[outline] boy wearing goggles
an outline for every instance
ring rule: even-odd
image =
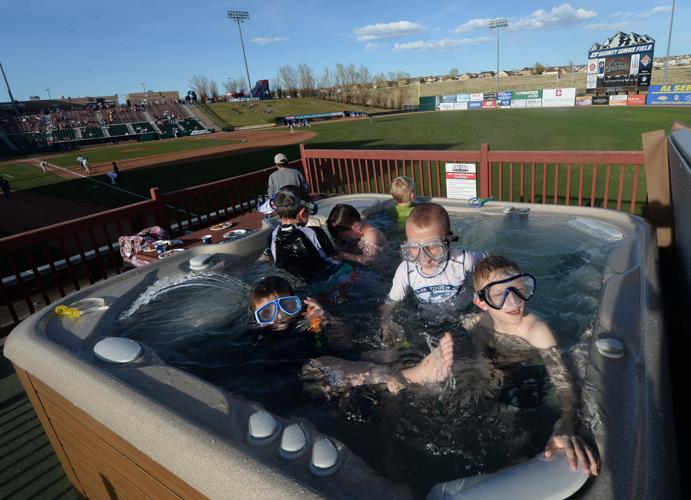
[[[450,334],[446,333],[441,339],[437,347],[416,366],[398,371],[384,364],[368,361],[350,361],[330,356],[324,356],[311,360],[303,366],[301,376],[306,391],[316,396],[328,396],[361,385],[383,385],[392,393],[396,393],[409,384],[424,384],[440,382],[448,377],[453,360],[453,344]],[[304,330],[319,335],[324,329],[325,339],[333,349],[344,352],[352,348],[348,327],[336,318],[326,313],[317,301],[308,297],[303,301],[296,295],[287,280],[277,276],[272,276],[261,280],[252,287],[249,298],[249,307],[258,325],[272,332],[283,332],[287,334],[289,330]],[[364,353],[363,358],[377,358],[377,353]]]
[[[412,291],[420,302],[435,303],[447,302],[457,296],[464,286],[466,275],[471,272],[476,262],[485,255],[480,252],[473,252],[458,248],[449,248],[450,242],[454,237],[450,230],[449,216],[444,207],[435,203],[425,203],[414,208],[406,223],[406,240],[400,247],[401,262],[396,271],[388,298],[391,303],[403,300],[408,290]]]
[[[555,338],[549,326],[535,315],[526,311],[526,302],[532,298],[536,287],[535,277],[521,272],[517,265],[505,257],[491,256],[480,261],[475,268],[473,277],[476,294],[473,301],[482,312],[463,319],[464,326],[477,342],[493,349],[500,355],[515,356],[522,352],[528,357],[534,350],[538,351],[558,395],[562,410],[562,416],[555,424],[552,435],[545,448],[545,455],[548,459],[559,449],[563,449],[571,468],[575,470],[578,466],[596,476],[599,466],[594,453],[582,439],[574,433],[577,417],[576,413],[578,398],[570,374],[560,355]]]

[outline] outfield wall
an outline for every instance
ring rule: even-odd
[[[444,111],[478,109],[500,109],[564,107],[601,106],[691,106],[691,84],[651,85],[648,92],[639,94],[635,93],[623,94],[576,96],[576,87],[480,93],[466,93],[437,96],[425,96],[419,98],[420,110],[431,110]]]

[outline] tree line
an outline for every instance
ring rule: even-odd
[[[401,104],[387,92],[376,92],[376,89],[385,89],[418,82],[410,74],[402,71],[374,74],[364,65],[347,64],[337,63],[334,68],[326,67],[317,75],[312,67],[300,62],[297,66],[283,65],[278,68],[277,73],[270,85],[275,97],[318,97],[329,100],[359,105],[367,105],[385,108],[398,108]],[[243,77],[229,78],[220,83],[226,92],[222,95],[216,82],[202,75],[195,75],[188,82],[201,101],[222,99],[226,93],[248,94],[247,80]]]

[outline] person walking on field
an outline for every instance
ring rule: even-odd
[[[0,189],[3,193],[6,199],[11,199],[12,197],[11,193],[11,189],[9,181],[4,178],[5,177],[0,176]]]
[[[44,160],[40,162],[40,166],[42,169],[43,173],[47,173],[47,162]]]
[[[106,174],[109,178],[111,182],[112,185],[117,185],[119,177],[119,169],[115,161],[113,161],[112,164],[112,171],[111,171]]]
[[[90,174],[89,163],[87,158],[85,157],[83,157],[81,163],[81,164],[85,171],[88,176]]]

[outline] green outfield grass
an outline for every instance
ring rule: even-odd
[[[0,163],[0,175],[5,176],[10,183],[12,191],[27,190],[55,184],[62,184],[66,180],[57,176],[43,173],[37,162],[35,165],[24,162],[9,162],[7,163]]]
[[[642,150],[641,132],[670,128],[674,121],[691,122],[691,107],[674,109],[645,107],[639,108],[581,108],[490,110],[435,112],[377,117],[373,123],[357,121],[327,123],[313,129],[319,134],[308,143],[310,147],[349,149],[441,149],[478,150],[482,143],[488,143],[494,150]]]
[[[87,149],[72,152],[50,158],[50,162],[59,166],[66,167],[76,166],[76,159],[80,154],[87,157],[91,164],[103,162],[124,160],[160,154],[194,150],[231,144],[239,143],[239,140],[226,138],[214,138],[210,137],[202,139],[198,138],[144,142],[135,142],[117,146],[109,146],[101,148]]]
[[[317,135],[308,143],[308,147],[346,149],[478,149],[481,143],[488,142],[493,150],[641,150],[640,134],[645,131],[670,128],[674,121],[691,122],[691,109],[649,108],[603,108],[599,109],[551,109],[442,112],[399,115],[376,118],[372,124],[367,120],[359,120],[327,123],[311,128]],[[167,191],[230,177],[270,166],[275,152],[284,151],[291,159],[299,157],[298,145],[284,147],[179,165],[139,169],[122,172],[121,187],[147,197],[150,187],[157,186]],[[138,201],[134,197],[102,186],[94,187],[94,183],[87,179],[64,180],[48,175],[54,179],[43,182],[33,179],[37,184],[31,191],[111,207]],[[93,164],[102,153],[105,162],[111,158],[105,150],[90,150],[87,154]],[[550,176],[545,195],[539,193],[538,201],[552,196],[553,182]],[[609,197],[616,196],[618,173],[614,171]],[[645,186],[643,177],[636,196],[640,203],[644,200]],[[75,152],[65,156],[66,165],[74,168]],[[27,177],[35,177],[40,170],[27,165]],[[561,195],[565,181],[565,174],[561,172],[559,182]],[[630,179],[626,176],[624,192],[630,193]],[[155,146],[156,142],[121,147]],[[585,185],[589,186],[590,170],[585,171]],[[578,181],[572,173],[572,187]],[[543,185],[538,171],[538,186]],[[176,144],[172,140],[161,145]],[[99,180],[108,182],[104,175]],[[598,197],[602,197],[601,188]]]
[[[235,127],[263,124],[274,123],[276,117],[338,111],[356,111],[375,112],[383,110],[365,106],[358,106],[330,101],[316,98],[300,98],[298,99],[276,99],[256,102],[252,102],[253,106],[249,107],[250,102],[233,102],[208,104],[209,109],[224,121]],[[269,114],[265,113],[269,108],[273,112]],[[239,114],[233,111],[233,109],[239,110]]]

